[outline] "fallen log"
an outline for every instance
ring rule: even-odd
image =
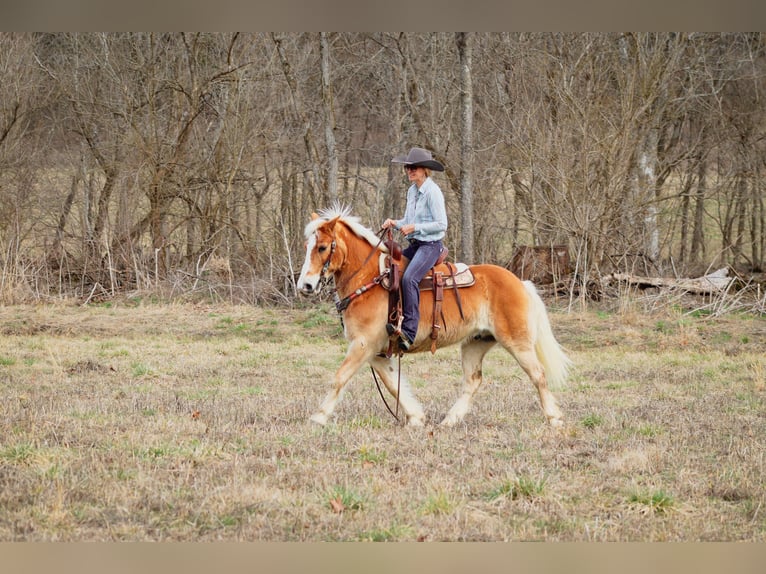
[[[706,294],[711,294],[725,292],[736,278],[729,276],[729,268],[725,267],[698,278],[664,278],[635,276],[628,273],[614,273],[606,277],[607,282],[624,282],[642,289],[653,287],[663,289],[683,290],[691,293]]]

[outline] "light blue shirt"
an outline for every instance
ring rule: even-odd
[[[396,228],[411,223],[415,224],[415,231],[406,238],[429,242],[439,240],[444,237],[448,225],[444,197],[440,188],[429,176],[419,189],[415,183],[408,189],[405,213],[404,217],[396,222]]]

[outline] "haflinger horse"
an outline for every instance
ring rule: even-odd
[[[389,335],[387,331],[389,292],[376,283],[381,273],[377,251],[385,253],[389,251],[373,231],[361,224],[359,218],[351,215],[349,208],[336,205],[313,215],[305,229],[306,256],[297,286],[305,294],[317,294],[332,276],[339,298],[353,298],[342,314],[344,334],[349,343],[346,355],[335,375],[332,388],[309,420],[322,425],[327,423],[347,384],[363,365],[369,364],[401,407],[409,425],[422,426],[426,422],[422,406],[413,395],[404,375],[397,372],[389,350]],[[563,415],[547,385],[556,386],[564,383],[571,362],[553,335],[545,307],[532,282],[521,280],[507,269],[494,265],[485,264],[470,266],[476,281],[472,286],[460,289],[460,302],[445,288],[441,310],[443,324],[437,332],[436,349],[460,343],[464,380],[462,393],[441,422],[446,427],[461,422],[468,412],[474,395],[482,383],[482,361],[487,352],[498,343],[514,357],[536,387],[543,412],[552,427],[563,426]],[[431,326],[433,322],[433,292],[421,291],[421,316],[417,335],[408,353],[431,350]]]

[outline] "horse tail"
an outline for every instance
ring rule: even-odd
[[[544,303],[540,297],[533,283],[529,281],[522,281],[529,298],[528,321],[529,328],[534,344],[536,354],[544,367],[547,382],[552,389],[560,388],[565,382],[572,362],[567,356],[553,334],[547,312]]]

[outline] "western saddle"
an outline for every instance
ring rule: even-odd
[[[435,354],[438,332],[446,323],[442,310],[442,304],[445,288],[453,289],[461,318],[464,318],[459,289],[473,285],[475,280],[469,267],[461,263],[453,264],[447,261],[448,249],[444,246],[435,265],[426,274],[419,284],[420,291],[433,291],[433,308],[431,334],[431,352]],[[400,331],[402,319],[401,282],[401,275],[405,266],[401,247],[390,235],[384,243],[388,249],[388,253],[382,254],[380,261],[381,273],[387,277],[380,284],[389,291],[388,322],[396,326],[396,334]],[[387,356],[393,354],[395,337],[391,336]]]

